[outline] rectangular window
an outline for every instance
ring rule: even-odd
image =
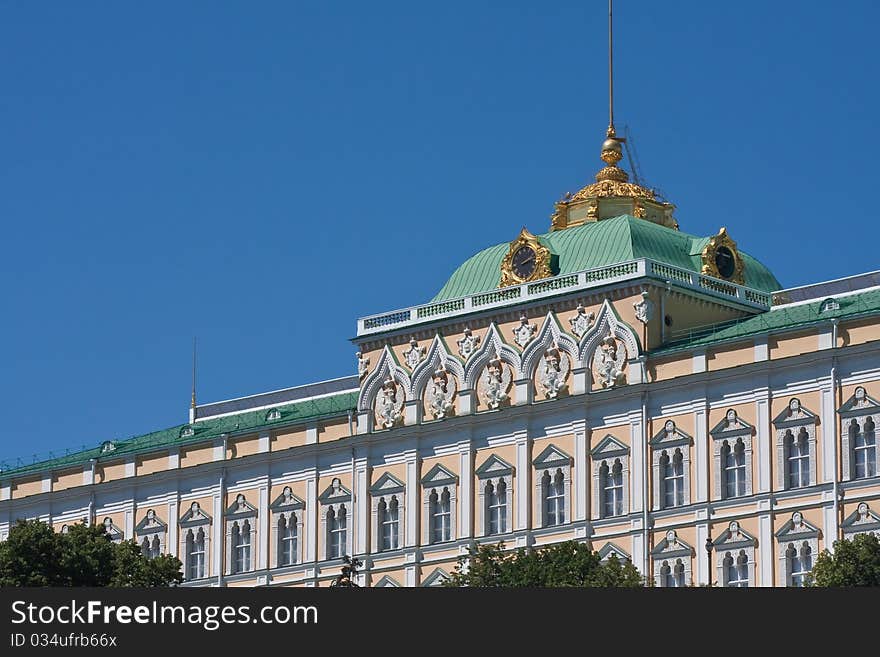
[[[382,512],[381,517],[381,550],[392,550],[398,548],[399,523],[399,515],[398,506],[396,498],[392,498],[391,503],[387,505]]]
[[[788,461],[789,469],[789,488],[795,488],[808,486],[810,482],[808,444],[805,436],[796,440],[792,440],[790,444]]]
[[[280,538],[279,565],[283,566],[295,564],[297,549],[297,524],[296,517],[291,515],[289,519],[282,517],[279,522]]]
[[[199,529],[195,536],[190,529],[187,536],[187,558],[188,566],[187,571],[188,579],[199,579],[206,576],[205,565],[205,537],[203,529]]]
[[[746,474],[745,451],[742,442],[738,442],[732,449],[728,446],[726,449],[724,461],[724,474],[726,486],[725,494],[727,498],[742,496],[746,494]]]
[[[546,526],[554,526],[564,524],[565,520],[565,503],[564,484],[561,474],[557,474],[553,481],[548,484],[546,496]]]
[[[874,436],[874,432],[863,431],[856,434],[854,444],[854,478],[861,478],[872,477],[876,475],[876,449]]]
[[[341,558],[345,552],[347,537],[347,532],[346,511],[344,505],[341,505],[338,514],[331,509],[328,513],[329,545],[327,558]]]
[[[676,451],[672,458],[668,459],[665,465],[664,472],[664,508],[679,506],[684,505],[684,473],[682,457],[680,452]]]

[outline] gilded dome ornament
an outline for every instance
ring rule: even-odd
[[[503,287],[520,284],[553,276],[550,264],[551,254],[549,249],[540,242],[539,238],[529,232],[526,228],[522,228],[520,235],[510,243],[508,251],[501,264],[501,278],[499,286]]]

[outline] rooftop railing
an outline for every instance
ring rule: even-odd
[[[483,310],[498,308],[566,293],[581,289],[585,290],[614,283],[643,278],[658,280],[701,292],[760,310],[770,309],[772,294],[707,276],[689,270],[647,259],[638,259],[603,267],[595,268],[516,286],[506,287],[461,297],[365,317],[358,320],[358,336],[370,335]]]

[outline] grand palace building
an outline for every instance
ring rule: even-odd
[[[629,560],[655,585],[800,586],[820,553],[838,539],[880,530],[880,483],[876,426],[880,417],[880,271],[784,290],[769,268],[739,248],[735,225],[701,237],[681,231],[672,204],[632,180],[621,166],[622,144],[611,125],[600,152],[603,161],[594,182],[556,202],[547,233],[536,235],[511,224],[509,241],[485,248],[459,266],[428,303],[357,319],[357,365],[351,376],[191,408],[188,423],[50,460],[0,471],[0,541],[18,519],[40,518],[61,532],[74,523],[103,523],[114,540],[135,539],[148,555],[171,553],[183,561],[186,586],[327,586],[339,575],[345,555],[364,562],[356,577],[360,586],[439,586],[472,544],[504,542],[507,548],[540,546],[573,538],[608,556]]]

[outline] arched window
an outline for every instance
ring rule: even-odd
[[[332,507],[327,510],[327,521],[328,543],[327,558],[341,558],[345,552],[347,540],[347,527],[346,508],[344,504],[339,504],[338,512]]]
[[[726,577],[726,585],[729,587],[749,587],[748,558],[744,550],[740,550],[738,554],[734,556],[729,551],[726,555],[724,561],[724,566]]]
[[[788,464],[788,488],[804,487],[810,485],[809,437],[805,428],[801,427],[796,439],[790,429],[785,432],[785,446]]]
[[[863,431],[859,431],[858,423],[853,419],[850,426],[850,433],[854,456],[854,478],[861,478],[872,477],[876,475],[876,455],[875,426],[873,421],[870,417],[865,420]]]
[[[397,549],[399,545],[399,504],[396,495],[392,495],[388,503],[384,497],[380,499],[377,509],[378,519],[381,535],[380,550],[390,550]]]
[[[496,486],[491,480],[487,482],[485,488],[485,496],[487,508],[487,516],[488,520],[487,533],[491,535],[506,533],[507,529],[507,517],[506,484],[504,480],[499,480]]]
[[[683,587],[686,585],[685,576],[685,568],[681,559],[677,559],[671,567],[668,561],[662,562],[660,573],[660,582],[663,587]]]
[[[804,541],[799,547],[794,544],[790,545],[786,553],[790,571],[790,585],[794,587],[804,587],[812,568],[812,549],[808,542]]]
[[[285,566],[295,564],[298,551],[298,529],[296,516],[292,514],[288,517],[284,514],[280,514],[278,521],[278,552],[279,556],[278,561],[278,566]]]
[[[738,439],[731,449],[729,441],[725,441],[721,449],[721,455],[723,471],[724,484],[722,488],[725,498],[731,498],[745,495],[746,489],[746,476],[745,447],[742,440]]]
[[[663,474],[663,493],[664,504],[663,508],[668,508],[684,505],[684,478],[683,457],[680,449],[676,449],[671,458],[664,450],[661,459],[661,470]]]
[[[251,527],[249,521],[245,520],[240,527],[237,521],[233,523],[231,544],[233,552],[233,572],[236,573],[246,572],[251,569],[251,563],[250,559],[251,553]]]
[[[450,493],[447,487],[444,487],[438,496],[436,489],[432,489],[429,499],[430,527],[431,543],[438,543],[451,540],[451,502]]]
[[[186,565],[187,579],[198,579],[206,577],[205,562],[205,532],[201,527],[194,533],[191,528],[187,532],[185,544],[186,550]]]
[[[602,517],[610,517],[624,514],[623,501],[623,468],[620,459],[616,459],[610,469],[607,463],[604,463],[600,469],[600,485],[602,489],[603,501],[603,506]]]
[[[560,468],[551,476],[549,471],[545,471],[542,480],[542,487],[544,491],[545,521],[545,526],[557,526],[565,523],[565,486],[564,475]]]

